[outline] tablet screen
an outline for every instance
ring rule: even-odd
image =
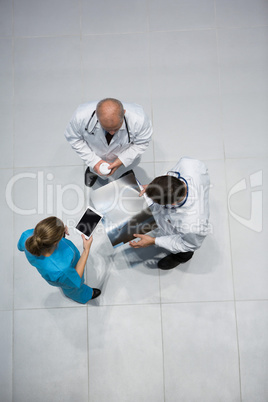
[[[77,225],[76,228],[77,229],[84,234],[89,237],[101,219],[102,217],[95,212],[89,208],[87,208],[87,209]]]

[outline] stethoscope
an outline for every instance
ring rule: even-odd
[[[174,205],[165,205],[164,208],[169,209],[176,209],[182,207],[186,202],[188,198],[188,194],[189,190],[187,180],[182,177],[179,172],[175,171],[168,171],[167,174],[169,174],[171,176],[177,177],[179,179],[183,181],[186,185],[187,190],[186,195],[184,199],[180,204]]]
[[[88,132],[88,128],[90,123],[96,112],[96,110],[94,110],[86,126],[85,127],[85,131],[86,131],[90,134],[94,135],[94,132],[93,132],[98,122],[98,118],[93,128],[90,132]],[[130,135],[128,126],[127,121],[124,115],[124,119],[126,127],[126,128],[128,135],[128,141],[130,144]]]

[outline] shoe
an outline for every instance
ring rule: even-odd
[[[98,177],[97,175],[90,171],[89,167],[88,166],[85,172],[85,185],[88,187],[92,187],[95,183]]]
[[[158,268],[165,270],[171,269],[179,265],[179,264],[184,263],[190,260],[192,257],[194,253],[195,252],[189,251],[187,252],[182,252],[174,254],[170,254],[165,257],[158,262]]]
[[[101,294],[101,290],[99,289],[93,288],[93,294],[91,300],[96,298]]]
[[[163,270],[168,270],[173,268],[177,266],[181,263],[175,256],[174,254],[170,254],[158,261],[158,268],[162,269]]]

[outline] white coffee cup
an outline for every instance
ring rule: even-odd
[[[111,171],[112,170],[108,168],[109,164],[107,163],[103,163],[99,166],[99,170],[102,175],[108,175]]]

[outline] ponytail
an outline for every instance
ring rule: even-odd
[[[33,235],[29,237],[26,241],[25,245],[27,250],[35,256],[40,256],[51,249],[54,245],[60,241],[64,235],[65,229],[64,225],[62,221],[56,217],[49,217],[39,222],[35,227]]]

